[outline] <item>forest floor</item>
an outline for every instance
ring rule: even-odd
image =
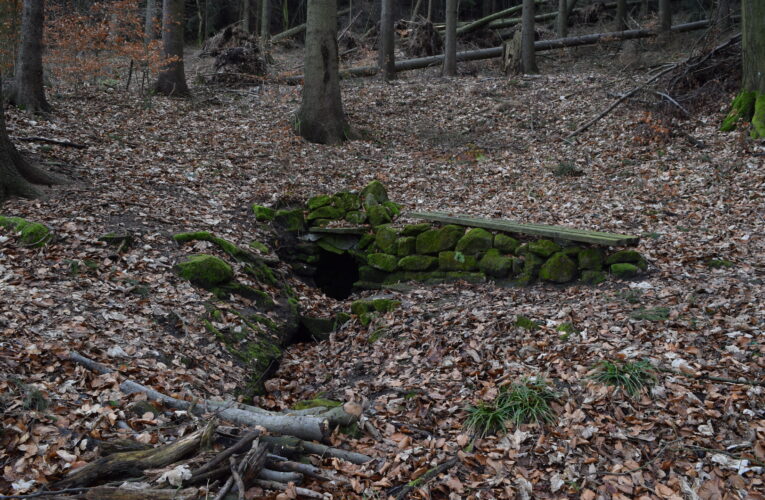
[[[276,85],[234,90],[195,87],[193,100],[140,97],[106,89],[50,96],[56,111],[47,120],[9,111],[11,136],[46,136],[87,144],[83,150],[31,142],[18,143],[24,153],[75,182],[48,190],[46,199],[8,201],[1,213],[46,223],[58,238],[43,249],[19,248],[10,234],[0,235],[0,409],[3,423],[0,492],[31,492],[94,457],[81,438],[112,439],[126,435],[116,423],[128,420],[138,441],[156,443],[174,439],[180,431],[171,411],[153,419],[126,414],[129,398],[116,389],[122,376],[178,396],[216,398],[228,395],[244,376],[199,321],[211,296],[174,275],[172,265],[196,248],[176,246],[168,236],[184,230],[208,230],[243,245],[268,233],[249,213],[250,205],[360,188],[377,178],[405,210],[439,210],[643,236],[638,249],[650,262],[649,273],[636,281],[611,280],[596,287],[535,285],[519,289],[461,283],[387,292],[403,305],[365,327],[351,320],[324,342],[291,346],[258,405],[275,410],[315,396],[363,403],[366,417],[382,437],[333,435],[335,444],[379,458],[372,466],[353,466],[334,459],[324,461],[353,479],[350,487],[310,485],[340,498],[384,498],[386,489],[412,480],[454,456],[459,463],[413,491],[412,498],[765,499],[765,286],[765,147],[740,134],[717,131],[727,104],[689,119],[668,118],[631,100],[569,142],[567,135],[645,77],[645,70],[623,70],[617,47],[599,49],[598,63],[572,69],[574,57],[543,58],[541,76],[504,78],[491,62],[465,65],[474,75],[442,79],[436,69],[407,73],[391,84],[372,79],[343,81],[343,100],[350,123],[367,131],[369,138],[334,146],[308,144],[290,132],[289,116],[299,106],[301,87]],[[531,377],[544,377],[557,392],[555,424],[518,426],[473,442],[464,425],[468,406],[493,400],[501,387]],[[654,389],[634,399],[588,378],[598,361],[641,360],[682,373],[659,372]],[[329,316],[370,291],[338,302],[296,281],[303,309]],[[136,234],[139,242],[120,256],[96,239],[106,232],[127,229]],[[70,349],[119,369],[121,376],[98,376],[66,359]],[[539,323],[532,331],[515,325],[521,314]],[[576,330],[564,336],[556,327],[571,322]],[[723,383],[703,376],[760,382]]]

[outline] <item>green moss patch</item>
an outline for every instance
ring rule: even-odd
[[[345,213],[343,210],[332,206],[323,206],[312,211],[307,215],[306,220],[309,222],[322,219],[332,220],[341,219],[344,217]]]
[[[640,270],[636,265],[629,263],[618,263],[610,265],[610,270],[613,275],[618,278],[626,279],[635,277],[639,274]]]
[[[510,274],[513,268],[513,258],[501,255],[498,249],[488,250],[478,263],[479,269],[484,273],[489,276],[497,278],[505,278]]]
[[[604,263],[603,250],[596,248],[587,248],[581,250],[578,254],[578,267],[582,270],[601,270]]]
[[[501,252],[507,254],[513,254],[521,243],[516,239],[503,233],[499,233],[494,236],[493,247],[497,249]]]
[[[464,233],[464,228],[454,225],[447,225],[439,229],[431,229],[419,234],[416,238],[416,250],[418,254],[436,254],[442,251],[452,250]]]
[[[458,252],[451,251],[439,252],[438,263],[439,270],[444,271],[474,271],[478,269],[478,261],[474,255],[465,255]]]
[[[731,108],[728,114],[722,123],[720,130],[724,132],[735,130],[740,122],[750,122],[755,113],[755,108],[758,97],[756,92],[752,91],[742,91],[736,96],[731,104]]]
[[[577,275],[577,264],[562,252],[558,252],[548,259],[541,267],[539,273],[539,278],[545,281],[557,283],[566,283],[574,280]]]
[[[727,268],[733,267],[736,265],[732,261],[724,259],[712,259],[706,262],[706,264],[709,267],[714,269]]]
[[[380,181],[374,180],[369,183],[360,193],[360,197],[366,209],[368,209],[372,206],[382,204],[389,200],[386,189]]]
[[[34,222],[30,222],[22,218],[16,217],[6,217],[0,216],[0,226],[16,232],[19,237],[19,243],[23,246],[37,248],[43,247],[51,241],[53,237],[53,233],[48,227],[43,224]]]
[[[584,270],[581,275],[581,281],[587,284],[596,285],[604,282],[608,279],[606,275],[603,271],[597,270]]]
[[[473,255],[487,251],[492,247],[494,237],[491,233],[484,229],[480,228],[475,228],[470,230],[457,242],[455,250],[466,255]]]
[[[384,253],[393,254],[397,254],[397,243],[398,235],[396,231],[389,227],[385,226],[378,229],[376,234],[375,241],[376,246]]]
[[[297,410],[302,410],[320,407],[331,408],[342,406],[343,402],[320,398],[316,398],[312,399],[299,401],[293,405],[292,409]]]
[[[284,209],[282,210],[278,210],[274,215],[274,222],[281,226],[287,231],[294,232],[302,231],[305,226],[303,211],[299,209]]]
[[[332,198],[328,195],[325,194],[321,195],[315,196],[309,199],[306,204],[308,211],[313,211],[325,206],[330,205]]]
[[[413,236],[415,237],[420,234],[428,230],[432,227],[430,223],[420,223],[414,224],[407,225],[402,229],[401,234],[403,236]]]
[[[269,222],[274,219],[275,211],[274,209],[267,207],[261,205],[253,204],[251,208],[254,215],[257,221],[262,222]]]
[[[416,255],[412,255],[401,258],[398,262],[398,267],[403,270],[408,271],[425,271],[434,268],[438,262],[437,258],[430,256]]]
[[[372,226],[377,226],[389,223],[393,220],[389,211],[385,206],[381,205],[375,205],[367,207],[367,214],[369,222]]]
[[[416,238],[411,236],[406,237],[401,237],[396,240],[396,255],[400,257],[410,256],[416,252]]]
[[[547,258],[551,256],[556,253],[561,251],[561,247],[557,244],[550,240],[544,239],[539,240],[528,243],[528,251],[542,257]]]
[[[204,288],[209,289],[230,282],[233,278],[233,270],[229,264],[217,257],[205,254],[190,256],[184,261],[178,263],[176,267],[179,276],[190,281],[195,284]]]
[[[374,268],[382,271],[391,272],[395,271],[397,268],[397,264],[398,260],[396,256],[383,253],[368,254],[367,261],[368,265]]]
[[[239,247],[233,243],[222,238],[218,237],[207,231],[180,233],[173,236],[174,241],[181,243],[192,241],[207,241],[216,245],[226,253],[238,261],[247,262],[256,262],[257,260],[251,253],[246,250]]]

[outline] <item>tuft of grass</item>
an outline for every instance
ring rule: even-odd
[[[623,300],[631,304],[635,304],[639,303],[644,293],[642,290],[636,289],[626,289],[618,292],[617,296]]]
[[[499,406],[495,403],[480,403],[476,406],[467,408],[468,416],[464,424],[467,431],[481,438],[489,434],[495,434],[500,432],[505,433],[506,429],[507,416],[503,408]]]
[[[35,388],[29,387],[25,387],[26,391],[23,403],[23,408],[27,410],[42,411],[46,410],[49,406],[49,402],[41,391]]]
[[[557,399],[557,395],[547,384],[544,380],[526,381],[512,385],[498,396],[498,403],[506,412],[508,420],[516,425],[527,423],[535,423],[539,424],[550,423],[556,419],[549,402]]]
[[[520,315],[516,317],[515,326],[523,328],[530,331],[534,331],[538,328],[538,324],[529,318],[525,316]]]
[[[594,380],[601,383],[617,387],[631,397],[635,397],[644,391],[649,389],[657,383],[657,376],[654,368],[648,361],[626,362],[620,362],[602,361],[595,366],[595,373],[590,377]]]
[[[574,162],[568,160],[564,160],[559,163],[557,167],[552,170],[553,174],[558,177],[576,177],[583,176],[584,172],[576,166]]]
[[[707,261],[706,265],[711,268],[715,269],[728,268],[736,266],[732,261],[724,259],[712,259]]]
[[[635,311],[630,315],[631,318],[636,320],[659,321],[664,321],[669,319],[670,309],[667,307],[656,307],[654,308],[642,308]]]

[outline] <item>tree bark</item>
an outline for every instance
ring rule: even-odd
[[[742,0],[742,46],[743,70],[742,91],[754,97],[754,103],[751,118],[751,137],[755,139],[765,138],[765,3],[761,0]]]
[[[614,31],[622,31],[626,29],[627,0],[617,0],[617,10],[615,20],[615,24]]]
[[[670,0],[659,0],[659,13],[660,27],[659,29],[662,41],[668,41],[671,33],[672,19],[670,4]]]
[[[556,23],[556,29],[558,38],[563,38],[567,36],[568,32],[569,13],[568,8],[568,0],[559,0],[559,5]]]
[[[50,112],[51,108],[45,97],[43,82],[43,67],[42,63],[44,12],[45,4],[44,0],[23,0],[20,48],[16,65],[15,86],[15,95],[10,99],[13,103],[31,113]]]
[[[715,24],[720,32],[724,32],[730,29],[731,25],[731,0],[718,0],[714,18]]]
[[[301,106],[297,114],[295,122],[296,132],[310,142],[329,144],[339,143],[349,138],[349,126],[344,115],[339,82],[339,69],[337,39],[337,0],[308,0],[307,28],[304,59],[305,75]]]
[[[382,0],[381,17],[381,32],[380,55],[380,60],[383,77],[387,82],[396,78],[395,61],[395,46],[394,29],[393,0]]]
[[[538,69],[535,56],[535,24],[534,20],[535,12],[535,0],[523,0],[521,47],[521,68],[523,72],[529,74],[538,73]]]
[[[162,38],[163,44],[163,55],[168,61],[160,72],[155,88],[155,92],[170,96],[186,96],[190,94],[185,77],[183,57],[184,43],[183,35],[184,5],[184,0],[163,0]]]
[[[146,11],[145,16],[144,35],[146,43],[147,43],[155,39],[155,28],[156,6],[156,0],[147,0]]]
[[[271,15],[271,5],[270,0],[262,0],[261,11],[261,39],[264,41],[268,41],[270,38],[270,31],[271,23],[270,25]]]
[[[249,34],[251,29],[250,24],[250,0],[242,0],[242,28],[245,33]]]
[[[446,0],[446,27],[444,51],[444,59],[443,74],[446,76],[456,76],[456,51],[457,21],[457,0]]]
[[[61,184],[62,180],[34,166],[25,160],[10,140],[7,132],[4,114],[4,106],[0,105],[0,203],[10,197],[15,196],[25,198],[39,197],[40,193],[32,184],[48,185]],[[2,87],[0,83],[0,104],[2,101]],[[2,75],[0,75],[0,82],[2,81]]]

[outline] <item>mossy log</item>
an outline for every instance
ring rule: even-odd
[[[176,462],[194,452],[201,447],[209,446],[216,425],[215,421],[211,421],[206,427],[166,445],[146,450],[122,452],[103,457],[74,471],[68,476],[55,484],[56,488],[71,488],[88,486],[104,480],[115,478],[123,479],[142,475],[144,470],[160,468]]]

